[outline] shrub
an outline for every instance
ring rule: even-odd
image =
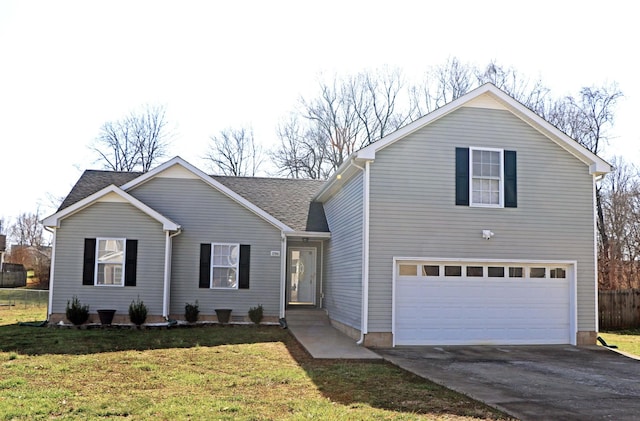
[[[141,301],[138,297],[137,301],[132,301],[129,307],[129,317],[131,322],[138,326],[142,325],[145,321],[147,316],[147,309],[142,300]]]
[[[184,315],[186,320],[191,323],[195,322],[198,320],[199,310],[198,302],[196,299],[195,304],[187,303],[186,303],[185,307],[185,311]]]
[[[261,321],[263,317],[263,306],[261,305],[256,306],[258,307],[251,307],[248,312],[248,313],[250,320],[256,324],[260,324]]]
[[[81,305],[81,304],[77,296],[74,295],[71,301],[67,301],[66,312],[66,317],[69,321],[75,325],[80,325],[84,323],[88,320],[89,316],[89,305]]]

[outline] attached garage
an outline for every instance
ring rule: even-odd
[[[576,344],[575,302],[575,262],[551,262],[537,261],[519,262],[488,260],[469,261],[443,260],[394,259],[393,324],[394,345],[471,345],[500,344],[504,345],[545,344]]]

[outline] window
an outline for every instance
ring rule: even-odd
[[[211,260],[212,264],[211,271],[211,288],[229,288],[236,289],[238,284],[239,244],[212,244],[212,255]]]
[[[524,272],[522,267],[509,267],[509,277],[512,278],[522,278],[523,276],[523,272]]]
[[[229,243],[202,243],[200,249],[199,287],[211,289],[249,289],[250,262],[250,245],[244,245]]]
[[[498,150],[489,150],[471,149],[471,206],[502,206],[503,175],[502,160],[502,151]]]
[[[425,276],[440,276],[440,267],[437,265],[422,265],[422,275]]]
[[[96,285],[109,285],[122,286],[124,283],[123,274],[124,276],[124,259],[125,239],[98,239],[97,255],[96,262]]]
[[[516,152],[507,150],[487,148],[456,148],[455,159],[455,197],[456,205],[482,207],[517,207],[517,183]]]
[[[462,270],[461,266],[445,266],[445,276],[454,276],[458,277],[462,275]]]
[[[553,268],[551,269],[550,270],[550,277],[553,278],[557,278],[562,279],[566,278],[566,270],[562,268]]]
[[[530,269],[530,278],[545,278],[546,276],[546,268],[544,267],[533,267],[531,268]]]
[[[111,286],[135,286],[137,273],[137,254],[138,240],[119,238],[86,238],[84,241],[84,256],[82,285]]]
[[[466,273],[467,277],[483,277],[483,267],[481,266],[467,266],[466,269]]]
[[[400,264],[399,267],[399,275],[402,276],[417,276],[417,266],[414,264]]]
[[[488,277],[504,277],[504,267],[497,267],[489,266],[488,269]]]

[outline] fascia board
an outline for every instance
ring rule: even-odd
[[[357,154],[353,153],[343,161],[343,162],[340,166],[330,177],[323,185],[319,192],[313,197],[312,201],[323,201],[326,195],[332,188],[337,183],[342,183],[345,181],[338,175],[342,176],[346,171],[352,164],[352,160]]]
[[[42,220],[43,225],[50,227],[54,227],[59,228],[61,220],[72,215],[81,210],[92,205],[101,198],[110,193],[114,193],[133,206],[162,224],[165,231],[175,231],[181,229],[180,225],[171,220],[116,186],[112,184],[72,205]]]
[[[311,239],[327,239],[331,238],[331,233],[329,232],[324,232],[304,231],[293,231],[295,232],[290,232],[286,233],[286,237],[288,238],[297,237],[305,237]]]
[[[527,107],[494,86],[492,85],[491,93],[495,99],[504,104],[515,115],[550,139],[584,163],[589,166],[590,173],[594,175],[606,174],[612,171],[612,166],[607,162],[592,152]]]
[[[166,169],[176,164],[180,165],[198,177],[204,182],[213,188],[219,191],[241,205],[282,231],[287,232],[295,231],[279,220],[247,200],[232,190],[215,180],[205,173],[178,156],[162,164],[150,171],[123,185],[121,188],[126,191],[138,186],[148,181]]]

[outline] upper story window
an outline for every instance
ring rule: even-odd
[[[471,149],[470,175],[471,206],[503,206],[503,151],[491,149]]]
[[[469,148],[463,148],[457,147],[455,151],[455,204],[461,206],[505,208],[517,208],[517,182],[516,151],[512,151],[500,149],[475,147]]]

